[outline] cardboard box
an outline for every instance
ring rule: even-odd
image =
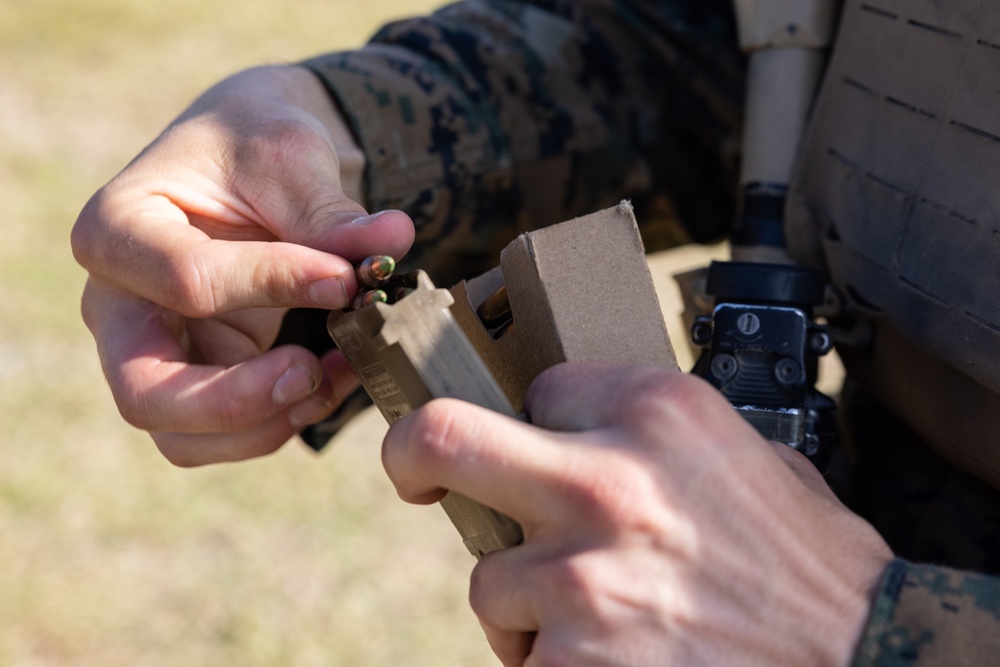
[[[566,361],[580,361],[677,366],[645,256],[644,249],[630,203],[624,201],[616,207],[522,235],[502,250],[499,267],[477,278],[457,284],[451,291],[455,300],[450,310],[517,411],[522,409],[524,395],[532,380],[548,367]],[[482,302],[502,285],[506,286],[514,327],[494,340],[476,314]]]
[[[425,274],[418,272],[416,291],[393,304],[376,303],[360,310],[330,314],[328,330],[361,379],[364,388],[390,424],[434,398],[459,398],[515,418],[522,411],[525,394],[533,379],[548,367],[567,361],[583,361],[677,366],[630,203],[624,201],[618,206],[520,236],[502,251],[499,267],[447,290],[436,288]],[[476,557],[521,541],[520,527],[510,519],[457,494],[449,493],[442,503],[470,550]]]

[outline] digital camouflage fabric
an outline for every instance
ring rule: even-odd
[[[306,63],[322,76],[351,122],[368,160],[366,179],[370,209],[399,208],[412,214],[418,229],[417,243],[406,262],[421,266],[442,284],[492,267],[501,249],[518,233],[602,209],[630,196],[643,213],[644,237],[649,249],[719,238],[729,230],[733,218],[744,62],[736,47],[734,27],[727,0],[663,2],[469,2],[452,5],[428,17],[388,25],[362,50],[319,57]]]
[[[734,213],[745,62],[737,48],[730,0],[680,0],[668,2],[574,0],[522,2],[471,0],[446,7],[433,15],[386,25],[364,49],[318,56],[303,63],[318,75],[348,119],[368,160],[365,204],[372,210],[399,208],[411,214],[417,226],[417,241],[403,268],[420,266],[443,286],[492,267],[502,247],[520,232],[565,220],[632,198],[648,250],[720,238],[730,231]],[[866,397],[854,398],[847,407],[848,437],[858,466],[837,487],[847,503],[868,518],[886,535],[900,559],[887,570],[856,658],[856,665],[925,665],[990,664],[1000,653],[1000,587],[992,576],[944,568],[948,565],[996,574],[1000,531],[997,491],[939,458]],[[962,0],[999,15],[988,1]]]
[[[901,667],[915,665],[982,665],[995,664],[997,643],[996,633],[1000,618],[1000,581],[993,577],[957,571],[938,566],[916,565],[897,559],[891,563],[884,576],[882,586],[875,600],[867,632],[856,653],[854,667]]]

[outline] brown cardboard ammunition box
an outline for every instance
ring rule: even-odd
[[[420,271],[416,291],[394,304],[377,303],[357,311],[332,313],[328,324],[329,332],[361,378],[364,387],[390,424],[434,398],[459,398],[514,417],[522,410],[524,395],[532,380],[547,367],[566,361],[590,361],[626,364],[676,365],[631,206],[624,201],[618,206],[520,236],[502,251],[498,268],[446,290],[438,288]],[[521,541],[520,528],[511,519],[451,492],[441,503],[476,557]],[[503,324],[483,321],[484,310],[496,302]]]
[[[676,365],[631,206],[625,201],[616,207],[522,235],[502,250],[499,267],[477,278],[457,284],[451,291],[456,301],[450,310],[516,409],[521,410],[524,394],[533,379],[547,367],[566,361],[589,361],[628,364]],[[501,285],[505,283],[513,317],[514,329],[494,341],[475,314],[481,303]]]

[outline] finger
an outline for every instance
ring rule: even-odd
[[[319,360],[307,350],[293,346],[280,347],[231,367],[216,365],[196,365],[188,363],[186,352],[162,310],[143,300],[90,279],[85,290],[83,309],[85,321],[94,333],[103,367],[120,412],[127,421],[144,430],[189,433],[238,432],[255,427],[299,402],[319,392],[324,374]],[[301,422],[288,425],[292,429],[303,426]],[[289,415],[300,418],[299,411]]]
[[[80,222],[74,230],[74,250],[80,263],[91,273],[156,303],[189,317],[200,318],[244,308],[263,307],[319,307],[341,309],[347,306],[349,297],[357,288],[353,265],[343,258],[299,245],[277,242],[217,240],[188,224],[184,214],[165,200],[146,204],[136,219],[88,224]],[[84,211],[81,221],[97,215]]]
[[[246,431],[235,433],[190,434],[153,432],[151,435],[159,450],[168,461],[180,467],[193,467],[217,463],[237,461],[264,456],[276,451],[301,429],[294,424],[300,421],[302,425],[317,422],[329,415],[335,407],[330,401],[315,396],[311,396]]]
[[[397,259],[402,258],[408,251],[414,240],[414,226],[410,217],[400,210],[385,210],[368,215],[354,216],[343,214],[338,209],[328,206],[320,209],[302,213],[310,217],[310,223],[296,226],[279,236],[282,240],[304,245],[338,255],[355,263],[368,256],[377,254],[388,255]]]
[[[453,490],[476,500],[515,519],[529,532],[543,519],[542,508],[550,506],[543,496],[565,468],[567,450],[559,451],[562,436],[543,432],[529,425],[477,406],[453,399],[437,399],[392,425],[383,443],[383,465],[401,497],[409,502],[426,503],[440,499],[440,489]]]
[[[525,556],[526,549],[514,548],[486,555],[477,564],[472,573],[470,587],[470,605],[480,622],[491,648],[504,665],[522,665],[531,652],[539,625],[539,620],[529,600],[520,594],[525,585],[524,578],[513,573],[526,571],[519,565]]]
[[[469,600],[471,608],[486,631],[502,639],[502,645],[512,654],[516,654],[518,645],[523,648],[524,637],[519,641],[513,639],[510,635],[520,636],[537,631],[541,626],[541,616],[531,596],[539,593],[542,587],[533,585],[530,579],[538,570],[537,563],[528,561],[537,551],[528,544],[487,554],[476,564],[471,576]],[[530,651],[530,643],[527,651],[521,655],[522,660]]]
[[[530,386],[525,399],[525,408],[531,423],[544,428],[560,431],[577,431],[594,429],[618,423],[628,404],[648,394],[655,388],[658,394],[681,380],[683,374],[668,368],[619,366],[589,363],[567,363],[553,366],[539,375]]]
[[[123,416],[133,425],[148,431],[167,430],[182,433],[242,432],[253,427],[310,397],[324,406],[329,402],[318,395],[323,375],[318,360],[305,349],[286,345],[232,367],[199,365],[182,362],[162,362],[138,349],[136,357],[120,364],[117,371],[110,372],[118,378],[111,382]],[[303,415],[301,409],[288,412],[289,426],[292,433],[309,423],[315,408]]]
[[[360,385],[360,380],[354,372],[350,364],[341,351],[335,349],[324,354],[320,359],[325,379],[329,378],[331,382],[331,401],[338,404],[354,393]]]
[[[246,309],[204,319],[187,319],[183,321],[184,330],[190,339],[189,360],[194,363],[207,363],[225,366],[233,366],[259,355],[272,346],[280,330],[287,309]]]
[[[513,632],[489,626],[480,619],[480,623],[491,649],[504,667],[521,667],[531,652],[537,634],[533,632]]]

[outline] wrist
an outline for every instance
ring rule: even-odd
[[[759,664],[841,667],[851,664],[870,617],[873,603],[892,553],[874,529],[837,503],[814,496],[814,491],[803,491],[803,495],[792,500],[796,509],[787,510],[765,503],[759,515],[784,518],[758,523],[754,544],[747,543],[743,555],[755,564],[758,576],[749,577],[718,567],[739,606],[752,611],[746,636],[756,637],[757,645],[734,645],[742,653],[759,649]],[[746,503],[747,517],[759,514]]]
[[[868,549],[861,549],[850,559],[840,556],[838,565],[820,561],[798,568],[798,583],[787,608],[796,610],[786,627],[790,629],[798,627],[802,635],[804,654],[799,657],[809,656],[809,664],[845,667],[852,664],[872,613],[872,608],[887,566],[893,556],[878,537],[873,536]]]
[[[826,591],[826,605],[817,605],[816,616],[812,619],[814,655],[822,656],[822,664],[838,667],[846,667],[852,664],[870,615],[874,597],[881,577],[864,576],[846,583],[840,588]],[[810,621],[803,619],[799,620],[807,622],[802,627],[809,627]]]

